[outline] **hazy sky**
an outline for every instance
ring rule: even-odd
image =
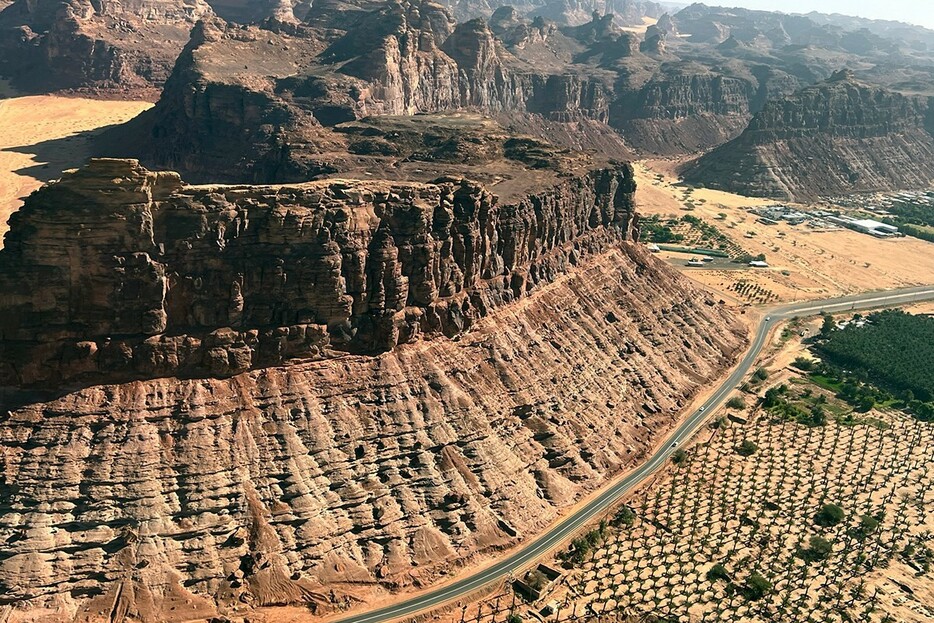
[[[890,19],[923,25],[929,28],[934,28],[934,1],[930,0],[702,0],[706,4],[713,6],[740,6],[748,8],[774,10],[790,13],[806,13],[812,11],[827,13],[840,13],[878,19]]]

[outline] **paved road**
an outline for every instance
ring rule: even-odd
[[[336,623],[383,623],[429,610],[463,597],[503,578],[516,574],[534,563],[600,516],[634,488],[663,466],[677,447],[690,439],[711,413],[724,402],[751,369],[767,341],[773,328],[783,320],[798,316],[814,315],[821,312],[840,313],[934,299],[934,287],[920,287],[796,304],[776,308],[761,322],[751,346],[737,368],[705,403],[685,419],[655,454],[646,462],[606,488],[571,515],[537,538],[522,546],[494,564],[471,575],[393,605],[354,615],[341,619]]]

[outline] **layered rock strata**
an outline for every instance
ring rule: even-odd
[[[929,187],[934,180],[934,142],[931,106],[928,98],[906,96],[861,83],[848,72],[842,71],[826,82],[802,90],[791,97],[769,101],[755,117],[741,136],[703,156],[685,171],[685,178],[690,182],[747,195],[805,200],[848,193]]]
[[[88,88],[116,91],[131,90],[135,93],[162,86],[169,74],[176,58],[188,39],[190,30],[200,18],[212,15],[211,7],[203,0],[172,2],[165,0],[128,0],[121,2],[99,2],[91,0],[17,0],[0,12],[0,74],[10,77],[17,88],[30,91]]]
[[[98,382],[162,376],[227,376],[297,357],[322,357],[331,349],[379,353],[428,335],[457,336],[496,307],[519,299],[613,241],[633,238],[633,180],[631,167],[596,171],[506,206],[482,186],[464,179],[443,179],[434,184],[330,181],[283,187],[188,187],[174,174],[148,172],[134,161],[100,160],[35,193],[15,216],[0,257],[0,380],[5,385],[49,387],[78,382]]]
[[[637,91],[616,100],[610,123],[630,140],[649,152],[660,154],[674,154],[695,152],[708,146],[721,144],[737,136],[748,123],[752,113],[751,108],[756,97],[757,85],[754,81],[720,74],[697,67],[688,68],[674,67],[655,76]]]
[[[360,318],[402,305],[392,317],[425,319],[424,338],[457,306],[471,329],[400,344],[386,352],[311,360],[307,357],[226,378],[161,378],[86,387],[45,402],[2,405],[0,425],[0,617],[11,623],[41,616],[47,621],[182,621],[220,616],[261,621],[263,607],[300,604],[319,614],[353,605],[376,590],[429,582],[462,563],[535,534],[583,496],[644,456],[692,395],[721,374],[745,343],[744,333],[727,310],[627,238],[632,235],[630,170],[606,171],[510,206],[497,206],[484,191],[457,179],[430,185],[336,182],[262,189],[183,186],[174,175],[149,173],[128,162],[99,162],[36,195],[16,221],[3,252],[3,311],[5,343],[29,325],[38,345],[109,333],[110,344],[94,342],[98,355],[135,332],[159,346],[172,326],[229,326],[230,334],[259,317],[289,330],[273,335],[281,346],[293,336],[295,323],[321,326],[312,334],[330,339],[329,317],[377,336]],[[93,370],[116,378],[136,362],[133,348],[125,368]],[[238,361],[235,349],[213,360]],[[308,319],[291,314],[301,304]],[[174,359],[159,359],[170,373]]]
[[[773,68],[760,58],[726,61],[721,55],[741,52],[727,50],[698,62],[682,61],[654,44],[620,28],[612,15],[592,14],[590,21],[576,27],[561,27],[540,17],[530,20],[508,7],[497,10],[490,18],[456,23],[443,6],[426,0],[408,0],[375,6],[344,6],[351,13],[333,22],[313,11],[304,24],[267,24],[246,28],[208,19],[198,23],[157,105],[134,122],[115,132],[117,148],[108,155],[136,157],[154,167],[176,169],[193,181],[280,183],[318,178],[347,170],[347,162],[338,162],[348,150],[340,126],[374,117],[479,114],[500,120],[518,115],[550,124],[599,126],[597,134],[619,133],[631,148],[654,154],[681,154],[709,148],[736,137],[767,98],[793,92],[801,83],[782,62]],[[583,135],[573,149],[607,157]],[[696,54],[687,44],[673,42],[681,53]]]
[[[548,121],[605,124],[608,118],[613,75],[600,70],[572,71],[549,67],[540,70],[517,59],[480,19],[455,25],[442,7],[429,3],[392,3],[357,20],[354,27],[329,41],[320,31],[304,26],[294,32],[234,27],[215,20],[206,20],[195,28],[156,107],[125,128],[120,128],[112,154],[137,156],[154,166],[176,169],[195,181],[278,183],[304,180],[346,169],[332,160],[347,149],[339,125],[374,116],[400,116],[470,110],[491,114],[531,113]],[[133,145],[133,153],[120,152],[126,145]]]

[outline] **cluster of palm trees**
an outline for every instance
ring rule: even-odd
[[[756,303],[768,303],[778,299],[777,295],[772,291],[763,287],[756,283],[742,279],[731,284],[729,288],[737,293],[747,300]]]
[[[924,530],[928,512],[934,511],[934,471],[926,468],[934,449],[934,426],[897,413],[889,413],[889,427],[829,425],[816,428],[760,416],[747,425],[718,428],[709,441],[688,450],[687,459],[629,503],[636,516],[632,522],[614,522],[609,514],[601,539],[569,573],[570,595],[552,616],[554,621],[600,620],[676,622],[773,621],[831,622],[884,620],[878,592],[865,581],[868,573],[898,560],[918,560],[917,552],[931,544],[931,535]],[[485,615],[469,619],[477,623],[518,622],[520,605],[504,597],[490,602]],[[921,564],[911,563],[922,574]]]

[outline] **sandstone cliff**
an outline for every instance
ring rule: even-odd
[[[928,99],[908,96],[865,85],[844,70],[825,83],[804,89],[791,97],[768,102],[740,137],[703,156],[685,171],[685,178],[691,182],[753,196],[764,196],[805,200],[821,196],[858,192],[928,187],[934,180],[934,138],[931,134],[931,108]]]
[[[615,103],[610,123],[632,142],[650,153],[673,154],[695,152],[708,146],[720,144],[738,135],[749,121],[757,87],[753,80],[726,75],[696,66],[686,67],[672,66],[654,76],[640,88]]]
[[[11,78],[17,88],[30,91],[88,88],[138,91],[161,86],[167,78],[176,57],[188,39],[189,32],[197,20],[212,13],[205,0],[185,0],[181,2],[166,0],[129,0],[122,2],[95,2],[91,0],[17,0],[0,13],[0,74]]]
[[[633,242],[632,181],[629,167],[596,173],[502,206],[486,190],[466,180],[441,180],[434,184],[335,181],[265,188],[183,185],[175,174],[147,172],[131,161],[99,161],[32,196],[15,220],[0,258],[4,382],[142,379],[73,389],[45,402],[22,392],[3,394],[0,410],[0,617],[5,621],[186,621],[219,615],[263,621],[263,606],[300,605],[320,614],[352,605],[380,590],[432,581],[451,568],[538,532],[576,500],[643,456],[690,396],[729,366],[744,343],[743,332],[725,309]],[[181,380],[170,375],[186,371],[207,373],[211,378]],[[354,355],[354,343],[378,352]]]
[[[613,15],[592,14],[584,25],[562,28],[539,17],[531,21],[510,8],[500,8],[487,20],[477,19],[456,23],[442,5],[426,0],[405,0],[368,8],[367,3],[351,4],[330,12],[314,7],[305,24],[269,24],[244,28],[206,19],[195,28],[156,107],[137,122],[118,131],[117,143],[134,151],[110,151],[106,155],[138,157],[148,165],[177,169],[193,181],[281,183],[331,175],[348,168],[341,155],[348,150],[339,125],[373,117],[447,114],[464,111],[500,118],[517,116],[572,126],[556,134],[576,133],[574,125],[603,126],[596,134],[618,133],[633,148],[646,153],[681,154],[709,148],[736,137],[767,98],[790,93],[802,83],[786,71],[763,64],[760,58],[724,61],[705,58],[703,62],[680,62],[661,41],[662,29],[652,42],[641,42],[635,34],[621,30]],[[583,135],[573,148],[599,154],[601,148]],[[691,47],[673,42],[679,53]],[[615,147],[602,156],[619,153]]]
[[[588,22],[595,13],[602,15],[612,14],[618,17],[621,24],[643,26],[643,18],[658,18],[665,12],[663,7],[656,2],[639,0],[544,0],[542,7],[533,11],[531,15],[538,15],[562,25],[576,26]]]
[[[0,384],[47,387],[72,383],[118,381],[159,376],[227,376],[297,357],[323,357],[331,349],[378,353],[427,336],[457,336],[498,306],[522,298],[610,240],[632,238],[634,184],[630,167],[597,171],[506,206],[480,185],[461,179],[444,179],[430,185],[331,181],[288,187],[185,187],[176,175],[151,173],[132,161],[99,160],[32,195],[14,218],[0,258]]]
[[[270,19],[280,22],[296,22],[305,18],[310,7],[310,1],[294,0],[206,0],[211,7],[218,16],[226,20],[243,24],[248,24]]]
[[[305,25],[293,30],[233,27],[216,20],[205,20],[195,28],[156,107],[131,124],[116,131],[116,145],[107,155],[139,157],[150,165],[177,169],[194,181],[274,183],[305,180],[345,170],[346,140],[339,125],[365,118],[433,113],[440,114],[464,110],[507,116],[530,112],[545,123],[602,124],[607,133],[613,74],[597,68],[583,67],[573,73],[553,64],[540,68],[519,58],[498,39],[483,19],[455,25],[438,4],[409,2],[391,4],[357,19],[354,27],[344,32],[324,31]],[[513,42],[528,51],[530,39]],[[555,32],[539,30],[540,39]]]

